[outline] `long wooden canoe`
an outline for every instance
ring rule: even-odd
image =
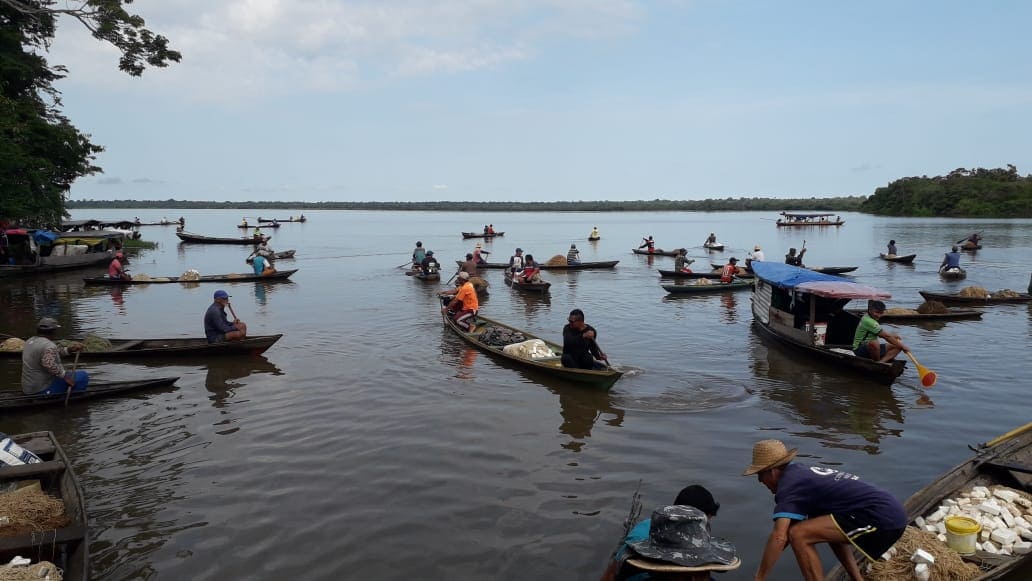
[[[103,351],[82,351],[78,356],[83,359],[118,359],[160,357],[199,356],[207,357],[214,356],[251,356],[263,353],[281,338],[282,334],[250,336],[243,340],[209,344],[205,338],[111,339],[111,349]],[[10,359],[22,357],[21,351],[0,351],[0,358]],[[0,338],[7,336],[0,334]]]
[[[296,255],[296,250],[290,248],[290,250],[278,252],[275,252],[273,256],[273,260],[292,259]],[[254,260],[253,255],[244,260],[248,264],[252,264]]]
[[[980,244],[973,244],[969,242],[965,242],[960,246],[960,250],[965,251],[972,251],[981,249],[984,247]]]
[[[941,302],[945,305],[964,305],[977,306],[1007,303],[1023,303],[1032,301],[1032,295],[1025,293],[1021,293],[1015,297],[995,296],[991,295],[987,297],[972,297],[955,294],[938,293],[930,291],[920,290],[919,293],[925,300],[935,300]]]
[[[672,294],[689,294],[718,293],[752,288],[754,281],[734,280],[730,283],[692,284],[661,284],[663,289]]]
[[[303,223],[307,221],[307,217],[301,216],[300,218],[280,219],[268,219],[259,217],[257,220],[260,223],[270,223],[274,222],[283,223]]]
[[[821,267],[806,267],[807,269],[825,274],[837,275],[852,272],[858,269],[858,266],[825,266]]]
[[[51,432],[46,431],[14,435],[10,438],[18,445],[39,457],[44,462],[12,466],[0,467],[0,485],[14,481],[31,480],[38,481],[43,492],[61,500],[70,523],[55,530],[0,537],[0,560],[7,564],[16,555],[32,558],[34,565],[41,559],[50,561],[60,568],[64,581],[85,581],[89,574],[89,544],[86,507],[82,490],[67,456]]]
[[[280,224],[277,222],[275,223],[260,223],[255,225],[253,224],[238,224],[236,227],[240,229],[256,229],[275,228],[279,228]]]
[[[171,386],[180,378],[176,376],[144,380],[101,383],[91,383],[85,391],[73,391],[69,399],[73,402],[125,394],[137,391]],[[64,406],[66,394],[44,395],[25,395],[21,393],[20,386],[15,386],[15,392],[0,393],[0,410],[13,410],[34,408],[46,406]]]
[[[969,319],[981,319],[983,311],[975,309],[969,309],[953,308],[944,313],[897,313],[887,312],[878,320],[882,322],[899,323],[918,323],[930,321],[964,320]],[[848,311],[858,317],[862,317],[866,312],[866,310],[852,309]]]
[[[724,251],[725,245],[721,243],[709,243],[707,242],[703,244],[704,249],[714,251]]]
[[[503,237],[506,232],[502,231],[500,232],[496,232],[492,234],[488,234],[472,232],[461,232],[463,239],[483,238],[488,239],[496,237]]]
[[[107,285],[116,286],[175,283],[213,283],[246,282],[259,281],[266,282],[286,280],[299,269],[293,269],[273,272],[269,274],[259,275],[253,273],[237,273],[214,275],[203,275],[194,280],[186,280],[179,276],[165,277],[154,277],[143,280],[134,279],[130,280],[112,279],[105,276],[99,277],[87,277],[83,279],[86,285]]]
[[[722,278],[721,272],[684,272],[669,270],[659,269],[660,277],[665,278],[690,279],[703,279],[718,280]],[[740,279],[751,279],[755,276],[751,274],[737,274],[736,277]]]
[[[909,264],[913,262],[916,257],[916,254],[906,255],[890,255],[883,253],[879,253],[880,258],[886,261],[900,263]]]
[[[943,269],[939,271],[939,275],[942,279],[947,280],[961,280],[966,278],[966,271],[962,268],[957,267],[952,269]]]
[[[504,277],[506,285],[512,288],[523,292],[541,294],[547,292],[552,284],[548,281],[536,282],[526,282],[514,281],[510,272],[506,271]]]
[[[267,242],[272,239],[270,236],[235,238],[229,238],[213,237],[177,231],[176,234],[183,242],[194,243],[221,244],[255,245],[263,241]]]
[[[1001,485],[1032,494],[1032,422],[980,446],[972,457],[943,474],[908,498],[903,505],[912,524],[918,516],[929,516],[946,498],[954,498],[976,486],[986,486]],[[1003,578],[1032,563],[1032,553],[1011,556],[977,551],[974,555],[962,557],[967,561],[978,565],[982,572],[975,580],[982,581]],[[849,578],[840,567],[835,567],[826,579],[833,580],[844,580]]]
[[[605,370],[588,370],[563,367],[561,361],[562,346],[543,339],[527,332],[480,315],[476,317],[477,326],[472,333],[461,328],[446,314],[443,318],[445,325],[457,334],[465,341],[487,353],[523,367],[576,383],[585,384],[608,390],[624,373],[611,367]],[[528,359],[505,353],[500,346],[490,345],[480,340],[491,327],[520,332],[527,339],[541,339],[557,356],[548,358]]]
[[[665,256],[676,257],[679,253],[679,249],[669,251],[665,251],[661,249],[656,249],[650,252],[646,249],[633,248],[632,251],[634,254],[654,256]]]
[[[536,266],[542,270],[576,270],[605,269],[614,268],[619,262],[619,260],[607,261],[583,262],[575,264],[555,265],[539,264]],[[509,268],[507,263],[482,263],[477,266],[478,269],[496,269],[500,270]],[[461,267],[465,262],[456,260],[456,263]]]
[[[424,281],[440,281],[440,272],[425,273],[420,270],[407,270],[405,274]]]

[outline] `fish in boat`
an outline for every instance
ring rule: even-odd
[[[663,289],[672,294],[691,294],[714,293],[725,292],[750,288],[754,285],[752,280],[734,280],[729,283],[723,283],[719,282],[707,284],[698,282],[685,284],[661,284]]]
[[[81,351],[78,356],[83,359],[113,359],[191,356],[224,356],[241,355],[248,356],[261,354],[281,338],[283,334],[249,336],[242,340],[217,343],[208,343],[207,338],[110,339],[111,349],[100,351]],[[0,351],[0,358],[21,358],[21,351]],[[9,337],[0,333],[0,338]]]
[[[42,462],[0,467],[0,486],[17,481],[37,481],[42,491],[62,501],[65,515],[69,520],[68,525],[49,531],[20,534],[0,537],[0,558],[6,563],[17,554],[32,559],[30,566],[44,560],[54,563],[61,571],[62,578],[66,581],[85,581],[89,575],[89,545],[88,522],[83,492],[66,454],[51,431],[40,431],[9,436],[15,444],[39,457]]]
[[[754,293],[751,301],[755,327],[763,336],[810,356],[813,360],[828,363],[838,368],[856,371],[873,380],[890,385],[905,369],[906,361],[898,359],[888,362],[880,362],[854,355],[852,343],[860,318],[842,309],[852,299],[883,299],[892,298],[889,293],[835,276],[776,262],[754,262],[752,266],[756,277]]]
[[[238,273],[214,275],[203,275],[196,279],[184,279],[178,276],[166,277],[151,277],[144,279],[135,278],[130,280],[118,279],[112,279],[105,276],[82,278],[87,285],[112,285],[117,286],[134,285],[180,283],[246,282],[257,281],[267,282],[272,281],[282,281],[287,279],[299,269],[272,272],[268,274],[256,275],[252,273]]]
[[[521,333],[527,340],[540,338],[528,332],[488,318],[478,314],[475,319],[476,327],[474,331],[470,332],[460,327],[447,315],[443,316],[444,324],[468,343],[489,354],[528,369],[576,383],[585,384],[608,390],[624,373],[612,367],[602,370],[591,370],[563,367],[561,363],[562,345],[541,339],[556,356],[531,359],[504,352],[502,346],[492,345],[481,340],[486,333],[495,328]]]
[[[1032,301],[1032,295],[1025,293],[1019,293],[1015,296],[999,295],[995,295],[991,293],[985,297],[973,296],[965,296],[957,293],[951,294],[920,290],[919,293],[925,300],[935,300],[941,302],[945,305],[968,305],[975,306],[988,305],[1002,303],[1022,303]]]
[[[86,391],[73,391],[68,402],[77,402],[99,398],[127,394],[138,391],[172,386],[180,377],[164,377],[144,380],[109,382],[91,382]],[[0,393],[0,410],[16,410],[50,406],[60,406],[65,404],[66,394],[42,395],[24,395],[18,385],[15,392]]]
[[[913,262],[916,257],[916,254],[906,255],[889,255],[884,253],[880,253],[879,255],[881,259],[891,262],[902,263],[909,264]]]
[[[949,470],[909,497],[903,505],[912,524],[919,517],[926,517],[935,512],[944,500],[957,497],[977,486],[1005,486],[1025,494],[1027,500],[1032,493],[1032,422],[979,446],[972,457]],[[1027,567],[1032,561],[1032,553],[1006,555],[977,551],[972,555],[963,557],[965,561],[975,564],[981,569],[981,574],[973,579],[980,581],[1003,578],[1020,570],[1027,572]],[[826,578],[832,581],[839,581],[849,579],[839,565]]]

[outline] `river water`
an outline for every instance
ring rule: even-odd
[[[808,265],[859,265],[853,280],[893,292],[889,306],[917,306],[919,289],[1027,288],[1032,247],[1032,220],[883,219],[846,212],[842,228],[778,230],[767,213],[442,213],[309,211],[307,224],[286,224],[272,233],[274,250],[297,249],[297,258],[277,266],[300,269],[288,283],[226,285],[236,312],[254,334],[285,334],[262,358],[83,364],[96,381],[177,375],[178,387],[60,409],[0,417],[0,432],[53,429],[70,454],[87,496],[95,579],[593,579],[604,570],[639,482],[646,515],[691,482],[705,484],[723,505],[712,528],[737,544],[744,566],[723,579],[749,579],[757,565],[770,524],[773,496],[753,478],[740,477],[756,440],[776,437],[801,450],[802,461],[842,467],[905,497],[970,455],[967,447],[1030,421],[1027,373],[1032,336],[1032,312],[1026,304],[986,308],[983,320],[897,328],[923,364],[938,372],[938,385],[925,391],[912,368],[890,388],[804,359],[760,339],[751,324],[749,292],[673,299],[660,288],[657,268],[672,268],[673,259],[630,254],[643,235],[653,235],[661,248],[687,247],[700,264],[740,257],[758,243],[772,260],[806,240]],[[481,304],[484,314],[557,340],[569,310],[581,307],[613,362],[631,371],[607,393],[532,376],[471,349],[441,325],[435,293],[443,287],[411,279],[399,269],[418,239],[447,267],[474,247],[458,235],[489,223],[507,234],[484,246],[505,261],[517,245],[543,261],[576,243],[584,260],[621,260],[613,271],[545,272],[552,293],[544,298],[521,295],[503,285],[501,271],[488,271],[492,295]],[[160,285],[116,289],[82,286],[81,277],[98,270],[0,281],[3,332],[27,336],[41,315],[59,316],[66,336],[94,333],[110,338],[202,336],[202,315],[218,285]],[[178,244],[172,226],[141,229],[159,248],[141,253],[130,265],[135,273],[176,276],[191,267],[208,274],[246,271],[247,247]],[[235,236],[242,211],[79,210],[72,218],[186,217],[187,231],[216,236]],[[986,249],[963,257],[969,280],[945,284],[935,273],[945,248],[974,229],[984,230]],[[903,254],[918,253],[914,266],[883,263],[875,257],[892,237]],[[2,361],[0,382],[16,390],[20,364]],[[711,231],[730,247],[727,252],[706,254],[700,245]],[[776,579],[799,576],[790,552],[777,564]],[[287,211],[245,212],[249,216],[286,217]],[[601,229],[602,241],[585,241],[594,225]]]

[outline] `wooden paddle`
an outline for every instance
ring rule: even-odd
[[[445,284],[447,284],[451,283],[454,278],[461,272],[461,268],[460,270],[458,270],[447,280]]]
[[[1010,431],[983,444],[983,447],[992,447],[1018,435],[1022,434],[1032,429],[1032,422]]]
[[[913,362],[920,376],[922,385],[926,388],[930,388],[935,385],[937,378],[936,373],[920,364],[911,352],[907,351],[906,354]]]
[[[69,403],[71,394],[73,390],[74,386],[75,376],[80,355],[82,346],[80,344],[80,350],[76,351],[72,369],[73,383],[72,385],[67,386],[66,395],[64,406],[67,407]]]
[[[960,244],[968,240],[970,236],[971,235],[969,235],[956,242],[955,244]],[[976,234],[981,235],[981,233],[985,231],[983,230],[984,231],[980,231],[973,233]]]

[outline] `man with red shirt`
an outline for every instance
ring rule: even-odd
[[[738,274],[737,258],[731,257],[728,263],[723,268],[721,272],[721,282],[726,284],[732,282],[733,278]]]
[[[468,272],[463,271],[458,273],[458,278],[461,284],[453,299],[447,305],[442,307],[442,311],[447,312],[451,315],[453,320],[461,327],[471,332],[475,329],[475,325],[470,321],[476,314],[479,308],[479,304],[475,288],[470,281],[470,276]]]

